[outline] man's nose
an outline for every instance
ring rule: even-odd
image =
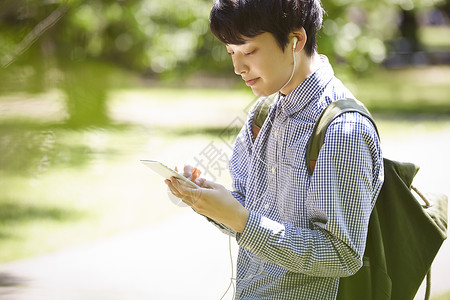
[[[248,72],[248,67],[243,59],[238,55],[237,55],[233,58],[233,62],[234,70],[235,74],[240,75],[244,74],[244,73]]]

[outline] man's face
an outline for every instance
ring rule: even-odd
[[[257,96],[267,96],[279,91],[282,86],[288,81],[292,71],[293,63],[292,52],[288,50],[289,47],[283,52],[274,36],[270,33],[265,32],[253,38],[248,38],[244,44],[238,45],[230,44],[226,45],[227,51],[231,54],[235,73],[241,76],[248,86],[252,88],[253,93]]]

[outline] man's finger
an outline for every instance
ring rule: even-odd
[[[201,170],[197,168],[194,168],[194,174],[197,178],[198,177],[201,175]]]
[[[191,165],[184,165],[184,171],[183,176],[185,176],[187,178],[191,179],[193,177],[193,173],[194,169]]]
[[[206,181],[206,179],[204,178],[197,178],[194,182],[200,187],[205,187],[204,184]]]
[[[179,198],[180,198],[187,204],[191,206],[195,204],[198,200],[201,195],[201,188],[197,188],[184,184],[178,180],[174,177],[172,177],[172,183],[175,189],[179,192],[180,196]]]
[[[165,182],[167,185],[171,193],[175,196],[179,198],[181,195],[178,190],[174,185],[172,180],[167,179],[166,181],[165,179]]]

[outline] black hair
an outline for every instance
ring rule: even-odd
[[[304,28],[307,35],[307,41],[304,48],[309,57],[317,50],[316,37],[316,33],[322,27],[323,11],[320,0],[217,0],[212,8],[209,19],[211,32],[224,44],[241,44],[245,43],[246,38],[251,38],[265,32],[272,33],[283,51],[289,42],[289,34],[296,29]]]

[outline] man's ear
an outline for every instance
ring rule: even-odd
[[[295,52],[299,52],[303,50],[307,40],[307,35],[305,30],[302,26],[302,28],[294,30],[292,33],[292,37],[296,37],[297,39],[297,44],[295,48]]]

